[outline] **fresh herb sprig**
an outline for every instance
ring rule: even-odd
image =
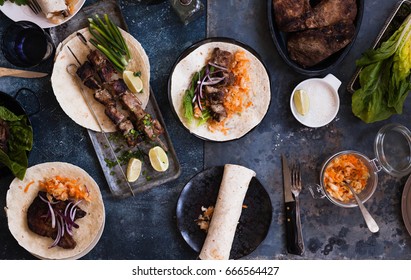
[[[93,18],[88,18],[89,24],[89,30],[93,38],[90,39],[90,42],[108,58],[113,64],[117,70],[121,73],[125,70],[131,57],[129,49],[121,32],[117,25],[114,24],[110,19],[107,14],[104,14],[104,19],[101,19],[99,15],[97,15]]]

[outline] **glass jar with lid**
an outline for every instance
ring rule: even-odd
[[[339,152],[331,156],[323,163],[320,175],[320,184],[315,187],[309,186],[310,191],[314,198],[322,198],[327,197],[333,204],[343,207],[354,207],[358,206],[354,199],[347,201],[341,201],[330,194],[327,190],[324,182],[325,178],[325,171],[334,159],[342,155],[352,154],[357,158],[365,165],[369,172],[369,176],[365,187],[358,195],[363,203],[367,201],[374,193],[378,184],[378,177],[377,173],[382,170],[392,176],[398,177],[402,177],[411,173],[411,133],[409,129],[401,124],[392,123],[384,126],[378,132],[374,142],[374,150],[376,158],[370,159],[365,155],[359,152],[351,150]]]

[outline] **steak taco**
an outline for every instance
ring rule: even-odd
[[[57,47],[53,72],[51,77],[52,87],[57,100],[64,111],[68,116],[78,124],[86,128],[96,131],[100,131],[99,125],[90,111],[86,102],[83,97],[81,90],[75,76],[70,75],[67,71],[67,66],[73,64],[79,66],[75,58],[71,53],[69,47],[79,60],[82,65],[85,62],[90,51],[95,49],[93,45],[89,43],[86,45],[75,35],[80,32],[88,41],[91,35],[86,27],[72,34],[68,37]],[[131,54],[131,60],[126,69],[133,72],[138,72],[143,83],[143,89],[141,93],[136,93],[143,109],[146,107],[149,99],[150,91],[149,83],[150,79],[150,66],[148,57],[141,45],[135,38],[125,31],[121,30],[123,36]],[[83,87],[88,102],[91,106],[96,114],[96,116],[105,132],[113,132],[117,130],[115,126],[105,113],[105,107],[95,99],[93,90]]]
[[[43,259],[77,259],[88,253],[97,243],[102,233],[104,227],[105,215],[104,205],[98,185],[83,169],[68,163],[58,162],[51,162],[37,165],[29,168],[23,181],[16,178],[12,182],[6,196],[6,212],[10,231],[20,245],[36,257]]]
[[[203,139],[215,141],[226,141],[240,138],[260,123],[268,110],[271,96],[269,76],[262,62],[255,56],[250,48],[233,40],[232,39],[207,39],[197,44],[184,53],[175,65],[169,81],[169,97],[176,114],[182,123],[190,132]]]

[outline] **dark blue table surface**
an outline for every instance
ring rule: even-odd
[[[175,218],[175,209],[179,194],[185,183],[205,167],[230,163],[238,163],[256,170],[258,178],[269,193],[273,207],[271,226],[266,239],[247,259],[411,259],[411,239],[403,223],[401,213],[401,196],[406,178],[396,179],[380,171],[377,191],[366,205],[380,226],[380,232],[372,235],[366,227],[358,209],[343,209],[333,205],[328,200],[313,200],[306,186],[317,184],[322,162],[333,153],[348,149],[359,150],[373,159],[374,155],[372,146],[377,130],[386,123],[398,122],[408,126],[411,113],[410,97],[406,103],[403,115],[394,117],[389,120],[373,124],[365,124],[351,114],[351,95],[345,89],[355,70],[355,60],[371,45],[397,1],[366,1],[363,21],[359,35],[354,46],[343,62],[331,72],[343,82],[340,91],[341,107],[336,119],[325,127],[317,129],[305,128],[293,118],[289,109],[289,98],[292,88],[306,77],[292,71],[282,60],[276,50],[269,32],[267,14],[267,1],[204,1],[207,7],[207,14],[186,26],[181,23],[167,1],[159,5],[147,6],[137,1],[126,0],[118,2],[131,34],[139,40],[149,56],[151,67],[151,84],[181,164],[182,172],[178,179],[133,197],[118,200],[112,196],[108,187],[86,130],[73,122],[61,109],[53,94],[49,78],[30,80],[6,77],[0,79],[0,91],[13,95],[21,88],[26,87],[38,93],[42,108],[41,112],[31,117],[35,136],[34,147],[30,157],[30,165],[52,161],[66,161],[79,166],[91,174],[100,186],[106,209],[106,226],[100,241],[84,259],[195,259],[197,255],[184,241],[177,230]],[[253,47],[261,56],[270,71],[272,99],[269,112],[259,127],[242,139],[226,143],[213,143],[205,142],[187,133],[172,114],[167,97],[167,82],[171,67],[181,52],[195,42],[209,36],[226,36],[235,38]],[[286,253],[280,153],[301,162],[303,167],[304,189],[301,195],[302,218],[306,252],[301,258]],[[8,229],[6,216],[3,211],[0,215],[0,259],[33,259],[32,255],[19,246]],[[4,208],[7,188],[13,178],[9,175],[0,174],[0,208]],[[0,34],[11,21],[0,12]],[[32,69],[51,73],[53,65],[49,62]],[[14,68],[1,54],[0,66]],[[88,0],[86,6],[97,2]]]

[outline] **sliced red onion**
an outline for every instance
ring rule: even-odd
[[[72,207],[70,211],[69,218],[72,219],[70,220],[74,222],[76,208],[78,205],[79,204],[83,201],[81,200],[80,200],[76,202]],[[74,215],[73,213],[74,211]]]
[[[227,68],[211,62],[208,63],[209,65],[222,70],[227,71],[229,70]]]
[[[209,81],[203,82],[202,86],[203,84],[203,86],[210,85],[215,85],[224,80],[224,77],[219,77],[217,78],[211,78]]]
[[[64,216],[67,216],[67,213],[69,208],[72,203],[73,202],[69,202],[66,207],[64,212]]]
[[[51,201],[50,201],[46,199],[40,195],[38,195],[41,200],[46,203],[49,203],[54,205],[59,203],[59,201],[53,201],[55,202]]]
[[[61,237],[64,237],[65,231],[65,226],[64,226],[65,224],[63,219],[62,216],[59,216],[61,225]]]
[[[50,245],[49,249],[55,247],[59,242],[61,238],[61,227],[59,221],[57,224],[57,234],[56,238],[52,244]]]
[[[56,217],[53,209],[50,202],[47,202],[49,207],[49,211],[51,215],[52,228],[55,228],[56,224]]]
[[[71,237],[73,234],[71,230],[72,229],[71,224],[70,226],[67,222],[65,225],[66,229],[66,231]]]

